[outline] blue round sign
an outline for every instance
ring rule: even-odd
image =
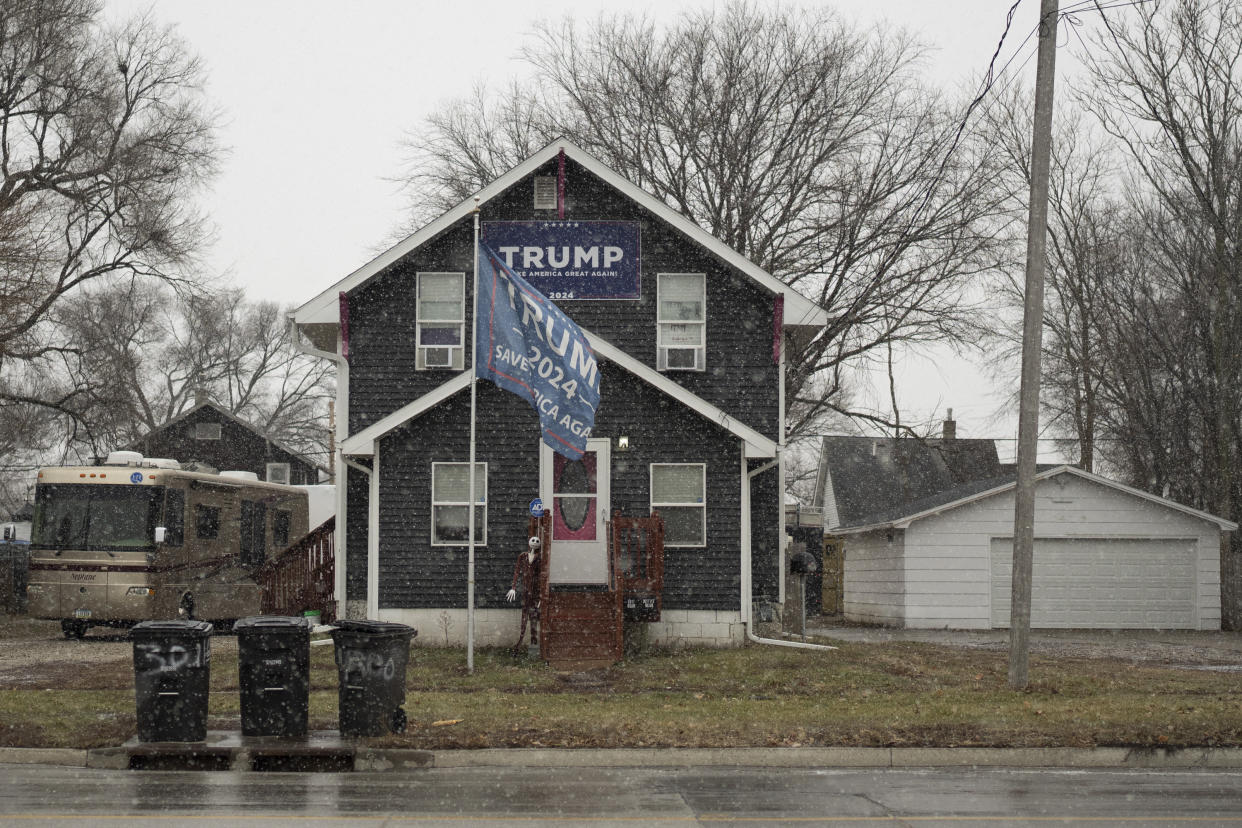
[[[530,514],[534,517],[542,517],[545,513],[543,502],[541,498],[534,498],[529,505]]]
[[[131,482],[136,484],[143,482],[143,474],[140,472],[133,472],[130,477]]]

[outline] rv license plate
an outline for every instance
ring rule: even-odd
[[[76,609],[74,612],[74,617],[78,619],[89,619],[92,615],[92,611],[88,609]]]

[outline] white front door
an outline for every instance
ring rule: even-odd
[[[579,461],[571,461],[541,443],[541,496],[552,512],[552,541],[547,559],[549,563],[549,583],[554,584],[606,584],[610,581],[607,554],[606,522],[610,509],[609,489],[610,471],[610,441],[605,438],[588,440],[587,450]]]

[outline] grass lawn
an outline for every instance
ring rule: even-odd
[[[408,732],[375,740],[378,744],[424,748],[524,747],[867,746],[1242,746],[1242,686],[1236,674],[1168,668],[1112,660],[1031,658],[1032,687],[1024,693],[1007,689],[1007,654],[895,641],[882,644],[842,644],[836,652],[814,652],[757,646],[734,650],[654,651],[619,664],[587,683],[559,676],[540,663],[491,649],[476,652],[474,675],[466,674],[463,650],[415,648],[407,675]],[[131,661],[127,658],[0,685],[0,746],[90,747],[121,744],[136,732]],[[240,730],[237,662],[231,653],[212,657],[209,728]],[[331,647],[313,647],[310,729],[336,728],[337,680]]]

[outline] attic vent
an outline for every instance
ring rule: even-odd
[[[534,209],[547,210],[557,209],[557,179],[553,176],[534,177]]]

